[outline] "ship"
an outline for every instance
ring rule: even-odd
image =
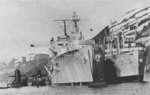
[[[145,64],[145,46],[142,45],[142,42],[138,42],[136,38],[132,39],[132,42],[126,40],[131,40],[131,38],[125,40],[122,38],[124,33],[124,29],[118,30],[116,28],[120,24],[116,23],[110,25],[112,26],[107,26],[95,36],[91,39],[85,40],[82,33],[79,29],[78,22],[82,21],[74,11],[72,18],[70,19],[55,20],[63,23],[63,31],[64,35],[62,36],[58,36],[56,40],[55,41],[53,37],[51,40],[47,45],[41,45],[49,47],[49,51],[51,52],[51,56],[49,58],[49,62],[47,66],[44,67],[47,71],[51,80],[51,84],[54,85],[81,85],[93,83],[97,83],[106,82],[106,83],[119,81],[123,79],[136,80],[143,81],[144,72]],[[70,31],[66,30],[68,29],[67,23],[71,23],[72,27]],[[32,44],[31,47],[35,47],[40,46],[39,44]],[[124,44],[127,42],[128,45]]]
[[[56,20],[54,21],[59,21],[63,22],[64,26],[63,25],[64,31],[64,36],[62,37],[59,36],[55,42],[52,38],[51,43],[51,45],[50,50],[53,52],[54,56],[50,58],[49,69],[51,72],[51,83],[54,84],[77,84],[82,85],[80,84],[88,83],[93,81],[92,70],[92,49],[93,49],[92,46],[88,45],[83,45],[81,44],[85,41],[81,31],[80,32],[78,24],[81,20],[80,19],[74,11],[74,13],[71,19]],[[71,31],[67,31],[67,27],[66,23],[68,22],[68,23],[72,23],[72,29]]]
[[[117,74],[118,78],[122,78],[129,77],[129,80],[133,78],[133,77],[138,79],[139,81],[143,81],[144,74],[145,70],[146,63],[149,51],[148,49],[150,41],[149,37],[150,35],[150,30],[149,32],[150,26],[150,13],[149,15],[150,10],[150,6],[145,6],[141,8],[134,9],[125,13],[118,21],[115,21],[111,23],[109,37],[108,35],[105,39],[105,55],[107,58],[111,58],[115,63],[115,64],[118,69]]]

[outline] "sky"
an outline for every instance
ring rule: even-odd
[[[110,25],[110,21],[113,21],[117,19],[121,16],[126,12],[132,9],[150,4],[150,0],[0,0],[0,62],[4,61],[8,62],[11,58],[15,57],[18,58],[24,56],[25,56],[31,53],[48,53],[48,51],[47,47],[42,47],[44,48],[39,47],[33,48],[30,47],[30,44],[34,43],[49,42],[51,38],[52,37],[56,38],[58,35],[62,35],[63,33],[60,28],[58,23],[54,22],[54,20],[58,19],[62,19],[71,18],[73,12],[76,12],[81,19],[86,19],[84,22],[84,20],[79,23],[80,27],[80,31],[84,34],[85,39],[89,39],[93,37],[105,27],[105,26]],[[92,27],[93,31],[89,31]]]

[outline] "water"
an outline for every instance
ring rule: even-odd
[[[41,87],[37,88],[36,86],[34,87],[29,86],[29,87],[16,88],[0,89],[0,95],[150,95],[150,78],[150,74],[146,74],[144,80],[148,82],[144,83],[135,82],[123,83],[115,84],[99,87],[101,88],[90,88],[87,86],[51,86]]]

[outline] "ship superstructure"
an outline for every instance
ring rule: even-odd
[[[74,11],[73,17],[72,15],[72,19],[54,20],[56,21],[63,22],[64,25],[62,26],[63,28],[64,36],[58,36],[56,41],[55,42],[53,38],[51,41],[51,43],[50,50],[54,51],[56,54],[56,56],[58,56],[64,53],[77,49],[82,48],[82,46],[78,43],[84,39],[81,32],[79,31],[78,22],[80,21],[80,17],[79,19],[75,12]],[[70,27],[68,26],[67,26],[67,22],[71,23],[73,26],[73,30],[71,31],[67,31],[67,27]]]

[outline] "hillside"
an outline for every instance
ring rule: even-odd
[[[43,72],[41,73],[47,75],[47,73],[44,67],[44,66],[48,64],[48,55],[46,54],[39,54],[35,57],[38,57],[38,67],[37,64],[37,60],[35,59],[28,61],[23,62],[25,61],[23,61],[19,62],[19,68],[21,72],[21,74],[27,74],[28,77],[29,75],[29,77],[36,74],[37,70],[39,69]],[[14,58],[7,64],[9,65],[2,65],[0,68],[1,73],[0,74],[0,79],[1,83],[3,81],[7,81],[10,75],[14,75],[15,66],[16,62],[16,59]]]

